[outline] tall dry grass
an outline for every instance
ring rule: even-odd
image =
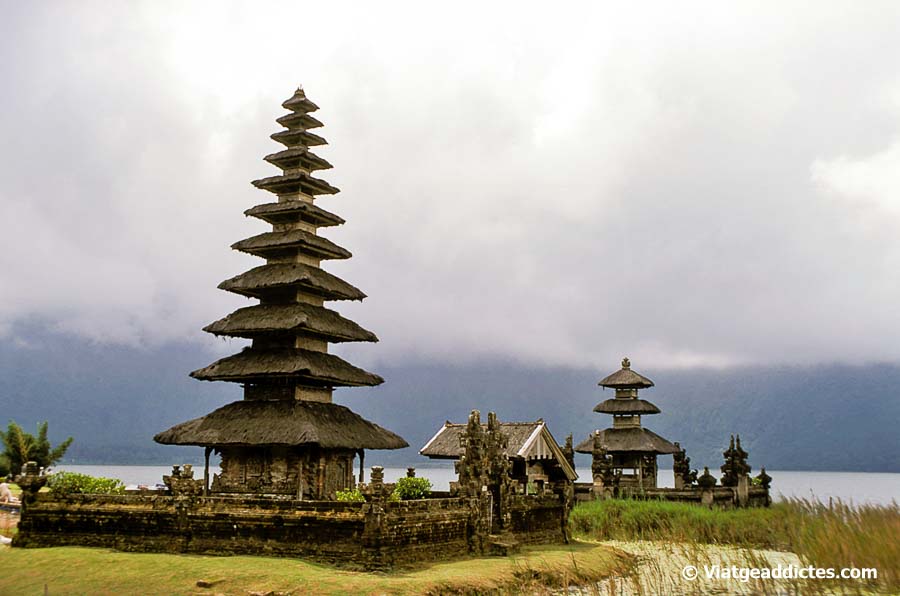
[[[838,500],[827,503],[804,499],[792,499],[782,505],[791,511],[793,520],[788,529],[791,550],[796,553],[806,562],[819,568],[877,568],[878,579],[868,584],[894,590],[900,590],[900,506],[895,501],[890,505],[852,505]]]
[[[791,499],[766,508],[736,509],[732,510],[710,509],[689,504],[658,501],[616,500],[595,501],[579,504],[572,512],[570,523],[574,535],[596,540],[650,540],[682,545],[699,544],[731,545],[747,549],[768,549],[792,551],[806,564],[821,568],[877,568],[878,580],[863,582],[859,580],[838,580],[832,583],[856,589],[864,586],[876,590],[900,591],[900,506],[895,502],[890,505],[853,505],[839,501],[822,502],[804,499]]]

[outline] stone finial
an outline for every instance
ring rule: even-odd
[[[407,470],[406,476],[409,478],[414,478],[416,475],[416,468],[414,467],[408,467]]]
[[[697,478],[698,484],[702,489],[706,489],[714,487],[716,484],[716,478],[711,475],[709,471],[708,467],[704,467],[704,471],[702,475]]]
[[[630,361],[628,357],[623,358],[623,359],[621,364],[623,369],[630,369]]]

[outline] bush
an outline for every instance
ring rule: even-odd
[[[121,480],[115,479],[89,476],[84,474],[68,472],[60,472],[50,475],[47,485],[51,493],[57,496],[65,496],[75,494],[124,494],[125,487]]]
[[[337,501],[348,502],[364,502],[365,500],[364,496],[358,488],[339,490],[336,493],[336,497]]]
[[[402,477],[397,482],[393,493],[399,500],[410,500],[427,498],[430,493],[432,486],[430,481],[426,478],[422,477]]]

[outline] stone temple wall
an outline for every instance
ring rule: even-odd
[[[726,509],[741,507],[767,507],[772,503],[769,489],[757,486],[749,486],[746,495],[741,495],[738,488],[717,486],[710,489],[704,490],[698,487],[678,489],[672,488],[658,488],[642,490],[622,490],[618,496],[624,498],[650,500],[660,500],[710,506]],[[589,483],[575,483],[575,497],[577,501],[589,501],[598,498],[595,485]]]
[[[488,507],[477,498],[441,498],[412,501],[352,503],[229,496],[99,495],[75,495],[63,499],[44,492],[25,505],[14,547],[44,547],[70,545],[112,548],[125,551],[256,555],[298,557],[328,563],[375,569],[415,562],[450,558],[466,554],[483,554],[487,549]],[[557,543],[565,541],[564,522],[566,515],[565,503],[553,496],[516,496],[510,506],[513,536],[522,543]]]

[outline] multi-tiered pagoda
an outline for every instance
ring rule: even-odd
[[[408,446],[401,437],[332,402],[333,388],[382,384],[383,379],[327,352],[329,343],[378,340],[374,334],[322,305],[327,301],[364,299],[363,292],[319,267],[324,259],[348,259],[352,254],[318,234],[318,228],[343,224],[345,220],[313,204],[316,196],[336,194],[339,190],[311,173],[333,167],[309,149],[327,142],[309,130],[323,126],[312,114],[318,107],[299,89],[282,106],[290,112],[276,120],[287,129],[270,136],[286,148],[263,159],[284,171],[279,175],[254,181],[253,186],[276,194],[277,201],[249,208],[244,214],[269,222],[274,229],[233,244],[231,248],[266,259],[267,263],[221,283],[218,288],[259,300],[259,304],[241,308],[203,329],[216,335],[251,339],[253,344],[238,353],[191,373],[195,379],[242,383],[245,397],[198,419],[182,423],[153,437],[158,443],[205,446],[207,466],[203,485],[213,492],[283,494],[312,499],[333,498],[335,491],[354,487],[353,459],[359,455],[361,476],[364,449],[395,449]],[[221,454],[221,469],[208,488],[208,462],[211,451]]]
[[[574,449],[578,452],[593,454],[595,474],[605,476],[607,483],[612,478],[620,488],[657,488],[657,456],[661,454],[673,454],[680,451],[679,447],[642,426],[641,416],[661,413],[659,408],[648,401],[638,398],[638,390],[655,386],[652,381],[631,369],[629,358],[622,360],[622,368],[601,380],[598,384],[603,387],[615,389],[615,397],[601,402],[594,408],[595,412],[613,415],[613,427],[596,431]]]

